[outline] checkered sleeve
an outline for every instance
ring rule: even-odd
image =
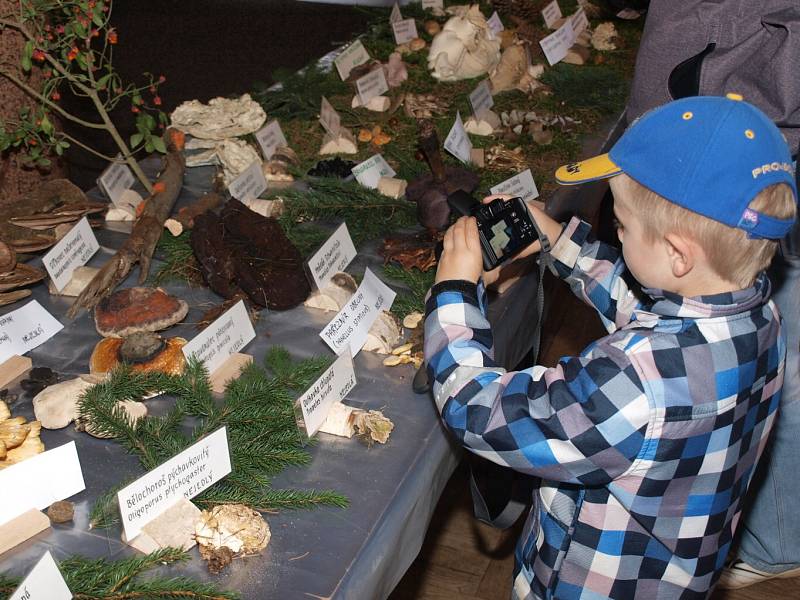
[[[435,401],[445,423],[462,444],[477,454],[502,465],[550,480],[587,485],[601,485],[626,472],[641,449],[651,412],[639,378],[622,350],[612,355],[608,352],[598,356],[563,358],[555,368],[536,367],[516,372],[507,372],[492,360],[492,334],[484,311],[482,286],[460,281],[446,281],[435,285],[427,303],[425,330],[425,353]]]
[[[555,265],[559,274],[569,285],[575,295],[597,310],[607,330],[611,332],[628,323],[635,308],[639,307],[640,303],[626,282],[627,270],[619,250],[607,244],[591,239],[589,224],[574,216],[554,245],[551,254],[555,260]]]

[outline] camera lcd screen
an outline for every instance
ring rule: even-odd
[[[513,229],[504,219],[494,224],[491,228],[491,238],[488,240],[498,259],[502,259],[506,251],[507,246],[512,239],[513,233]]]

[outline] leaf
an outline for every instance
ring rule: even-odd
[[[96,7],[96,9],[94,13],[93,12],[92,20],[94,24],[98,27],[103,27],[104,23],[102,15],[102,11]]]
[[[32,65],[31,61],[34,48],[33,41],[29,40],[24,44],[23,51],[21,58],[21,64],[23,71],[28,72],[31,70]]]
[[[50,160],[46,158],[42,157],[43,158],[39,158],[36,162],[37,166],[42,167],[48,167],[52,164]]]
[[[166,146],[162,138],[153,136],[152,141],[153,145],[156,150],[161,153],[166,154],[167,151]]]
[[[53,125],[50,121],[46,115],[43,115],[41,119],[41,123],[40,127],[42,132],[48,135],[52,135],[54,131]]]
[[[112,73],[108,73],[97,80],[97,88],[100,89],[106,88],[108,87],[108,83],[111,77],[112,77]]]
[[[145,151],[149,153],[153,152],[154,148],[153,140],[157,138],[151,138],[146,141],[145,146]]]
[[[137,134],[133,134],[130,138],[130,143],[132,148],[134,148],[138,147],[141,143],[144,137],[142,133],[135,133]]]

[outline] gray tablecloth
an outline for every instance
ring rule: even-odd
[[[358,383],[346,401],[350,404],[383,411],[396,425],[388,443],[368,448],[357,441],[320,434],[319,443],[310,450],[314,458],[308,467],[287,469],[274,480],[274,487],[335,489],[349,497],[350,507],[280,512],[266,515],[273,538],[263,554],[236,561],[222,574],[212,578],[222,587],[239,591],[243,598],[350,598],[360,600],[387,597],[417,555],[441,492],[460,456],[444,431],[429,396],[413,394],[410,384],[415,372],[410,366],[384,367],[380,356],[362,351],[354,360]],[[95,439],[70,427],[41,433],[47,449],[75,440],[88,489],[72,498],[76,505],[75,522],[56,526],[0,557],[0,570],[24,575],[46,549],[58,560],[75,553],[93,557],[116,557],[135,553],[120,542],[120,528],[104,531],[88,530],[88,513],[95,499],[115,483],[142,473],[137,460],[112,442]],[[64,315],[72,300],[49,296],[45,284],[36,285],[33,297],[64,324],[64,330],[29,354],[36,366],[48,366],[67,376],[86,372],[91,351],[99,338],[90,315],[85,312],[71,322]],[[334,314],[300,307],[284,312],[264,312],[255,324],[257,338],[243,350],[260,362],[269,346],[282,345],[296,358],[330,353],[318,334]],[[513,367],[527,351],[536,321],[534,297],[536,286],[535,272],[491,304],[501,361]],[[191,339],[198,332],[191,323],[220,299],[206,288],[190,288],[178,282],[162,286],[189,302],[190,310],[185,322],[167,333]],[[210,187],[211,169],[201,168],[189,171],[179,202],[185,204]],[[89,265],[100,266],[124,240],[124,234],[103,229],[97,233],[102,248]],[[192,562],[164,570],[172,574],[211,579],[194,549]],[[359,250],[359,257],[348,270],[360,274],[368,263],[379,274],[379,261],[373,244]],[[11,412],[33,418],[31,398],[22,394]],[[147,402],[154,414],[165,411],[171,400],[160,397]],[[135,286],[136,269],[121,287]],[[0,310],[1,315],[22,305],[26,300]]]

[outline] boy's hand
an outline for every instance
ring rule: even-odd
[[[437,283],[448,280],[464,280],[477,283],[483,271],[483,266],[480,242],[476,221],[474,217],[460,217],[447,231],[443,240],[443,251],[439,260],[435,282]]]

